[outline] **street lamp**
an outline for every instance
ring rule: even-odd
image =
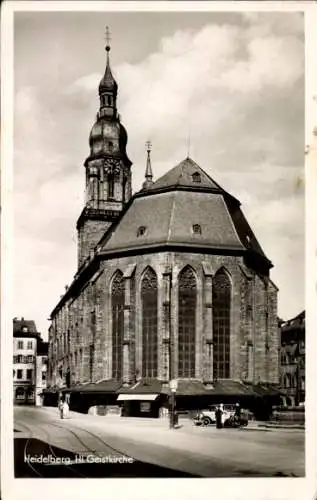
[[[175,395],[177,390],[178,382],[176,379],[171,379],[173,380],[170,380],[169,384],[171,392],[170,411],[170,428],[174,428],[175,406]]]

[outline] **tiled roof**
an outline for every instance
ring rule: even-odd
[[[71,391],[78,392],[100,393],[115,392],[120,388],[121,384],[121,382],[116,380],[110,379],[112,380],[105,380],[95,383],[90,383],[81,385],[77,387],[76,386],[72,389],[70,389]]]
[[[204,385],[201,381],[197,380],[179,380],[178,383],[176,392],[178,396],[190,396],[194,395],[198,396],[209,395],[213,387]],[[162,389],[162,393],[168,394],[172,393],[171,392],[168,385]]]
[[[129,388],[120,387],[120,393],[123,394],[149,394],[151,393],[158,394],[161,392],[162,386],[162,382],[156,379],[142,379],[133,386]]]
[[[222,196],[205,192],[185,191],[169,191],[148,196],[135,198],[133,202],[104,246],[103,251],[110,251],[128,248],[141,248],[146,245],[171,244],[212,247],[220,249],[228,248],[238,250],[245,250],[237,234]],[[201,234],[194,234],[193,225],[199,225],[201,229]],[[139,231],[141,227],[145,228],[144,234],[140,236]]]
[[[215,189],[224,192],[224,191],[202,168],[190,158],[187,158],[170,170],[151,185],[148,189],[150,191],[172,187],[180,186],[187,187],[204,188]],[[195,174],[200,176],[199,182],[194,182]]]
[[[36,327],[35,322],[32,320],[26,320],[23,318],[21,319],[14,319],[13,322],[13,333],[23,332],[22,331],[25,326],[27,328],[29,333],[38,333]]]
[[[261,256],[271,266],[243,214],[240,208],[240,202],[227,193],[192,160],[188,158],[168,172],[147,189],[136,194],[119,220],[106,234],[101,242],[101,253],[112,253],[118,251],[141,251],[146,248],[168,245],[219,251],[240,252],[251,250]],[[195,175],[200,178],[200,182],[194,181]]]

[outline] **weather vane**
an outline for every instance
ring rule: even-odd
[[[148,154],[151,150],[152,144],[150,140],[147,140],[145,144],[147,148],[147,149]]]
[[[106,51],[110,51],[110,44],[111,38],[110,31],[108,26],[106,26],[105,35],[106,47]]]

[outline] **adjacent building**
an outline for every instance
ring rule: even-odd
[[[86,184],[85,204],[77,222],[78,242],[78,268],[72,282],[51,313],[52,324],[49,333],[49,355],[48,384],[51,390],[68,387],[74,396],[85,395],[95,401],[97,394],[105,402],[128,404],[127,412],[134,414],[151,411],[155,414],[169,395],[169,380],[178,379],[177,396],[179,405],[187,407],[215,398],[239,400],[249,396],[258,397],[279,383],[279,340],[277,318],[277,288],[270,278],[271,262],[264,252],[242,212],[239,200],[223,188],[191,158],[187,157],[154,182],[149,144],[147,151],[144,183],[140,190],[132,195],[132,164],[127,154],[127,133],[120,120],[117,108],[118,86],[111,72],[108,45],[106,69],[99,86],[100,107],[89,137],[90,152],[84,164]]]
[[[281,322],[281,361],[280,384],[283,394],[283,404],[286,406],[295,406],[305,402],[305,310],[295,317],[287,321]]]
[[[14,404],[28,404],[30,405],[41,404],[40,394],[46,385],[46,376],[42,374],[46,372],[48,343],[43,341],[40,334],[37,330],[34,320],[26,320],[22,317],[21,319],[13,318],[13,370]]]
[[[43,403],[43,391],[45,391],[47,384],[47,377],[48,355],[48,342],[44,342],[40,338],[37,343],[36,362],[35,372],[36,376],[35,401],[36,406],[41,406]]]

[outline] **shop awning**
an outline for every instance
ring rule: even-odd
[[[145,401],[153,401],[160,395],[156,394],[119,394],[117,401],[130,401],[134,400]]]

